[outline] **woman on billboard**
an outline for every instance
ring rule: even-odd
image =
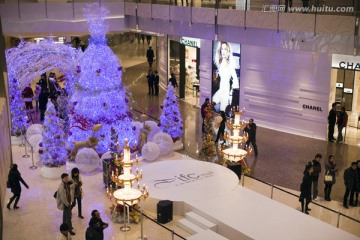
[[[228,42],[219,42],[216,52],[214,56],[214,63],[217,69],[214,74],[215,79],[219,81],[219,88],[213,96],[212,101],[216,103],[216,111],[223,111],[228,112],[226,108],[232,104],[233,92],[234,89],[239,89],[239,81],[235,69],[235,64],[232,58],[232,53],[230,45]]]

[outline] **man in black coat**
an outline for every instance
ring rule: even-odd
[[[159,76],[157,71],[153,72],[155,73],[154,78],[154,82],[155,94],[153,95],[158,96],[159,94]]]
[[[308,164],[305,169],[303,178],[302,182],[300,186],[300,192],[301,192],[299,200],[301,202],[301,206],[302,212],[306,213],[304,214],[309,214],[310,208],[308,208],[308,206],[311,201],[311,193],[312,179],[311,175],[313,171],[313,166]]]
[[[250,119],[249,122],[245,128],[244,131],[245,132],[248,134],[248,141],[246,143],[245,147],[248,148],[250,144],[251,143],[253,147],[254,151],[255,157],[258,157],[258,151],[256,143],[256,124],[255,124],[253,119]]]
[[[344,173],[344,181],[346,189],[344,196],[343,202],[343,206],[344,208],[348,208],[348,199],[350,192],[354,192],[354,189],[356,185],[357,177],[357,172],[356,170],[357,166],[356,162],[352,162],[350,167],[345,170]],[[353,202],[354,198],[354,194],[351,194],[350,197],[350,206],[354,206]]]
[[[97,230],[100,226],[100,220],[96,217],[92,217],[89,222],[89,226],[86,231],[85,235],[85,239],[88,240],[102,240],[101,235],[101,233]]]
[[[154,93],[154,75],[152,71],[153,70],[149,70],[147,77],[148,83],[148,88],[149,90],[148,95],[153,95]]]
[[[20,181],[28,190],[29,188],[29,187],[26,182],[22,179],[20,172],[19,173],[17,164],[13,164],[13,165],[9,172],[8,179],[8,184],[11,189],[11,191],[13,194],[13,195],[10,199],[8,205],[7,203],[7,207],[10,211],[12,202],[15,200],[15,202],[13,208],[13,209],[17,209],[19,208],[17,205],[19,201],[21,194],[21,188]]]
[[[332,104],[332,108],[329,112],[328,119],[329,128],[328,126],[328,141],[330,142],[334,142],[334,140],[337,140],[333,137],[334,133],[334,129],[336,122],[337,114],[335,109],[337,104],[335,103]]]
[[[148,64],[149,62],[149,67],[151,68],[153,63],[154,55],[154,50],[153,52],[151,45],[147,51],[147,55],[146,53]]]
[[[47,107],[48,99],[48,94],[46,89],[41,89],[41,93],[39,95],[39,103],[40,117],[40,121],[44,121],[44,115]]]
[[[318,197],[318,183],[319,175],[321,171],[321,166],[320,162],[322,158],[322,155],[318,153],[319,154],[316,154],[314,159],[307,164],[313,166],[313,171],[311,175],[312,179],[313,194],[313,198],[316,202],[318,200],[317,195]]]
[[[93,210],[91,214],[92,217],[95,217],[99,219],[100,224],[98,228],[97,229],[101,236],[101,240],[103,240],[104,239],[104,235],[103,230],[107,228],[110,225],[107,223],[103,222],[100,216],[100,214],[98,210]]]

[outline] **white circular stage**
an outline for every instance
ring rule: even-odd
[[[161,200],[184,201],[209,199],[221,197],[233,190],[238,184],[239,180],[235,173],[225,167],[217,164],[199,161],[197,160],[168,160],[149,164],[142,166],[143,174],[143,178],[142,183],[144,183],[148,186],[151,198]]]

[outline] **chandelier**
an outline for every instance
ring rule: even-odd
[[[246,167],[246,161],[242,161],[249,156],[252,152],[252,148],[248,147],[242,148],[244,144],[248,141],[248,135],[245,131],[242,135],[242,131],[247,125],[246,121],[240,119],[243,114],[244,114],[245,110],[244,108],[239,111],[239,107],[233,107],[231,111],[231,115],[234,115],[234,119],[226,122],[229,131],[225,132],[224,136],[224,140],[230,142],[231,146],[225,149],[219,148],[220,152],[223,156],[225,162],[231,161],[229,162],[242,162]],[[239,147],[240,144],[240,149]]]
[[[145,200],[149,195],[149,191],[145,184],[141,187],[140,182],[143,176],[142,171],[137,168],[133,174],[132,167],[138,163],[138,158],[136,155],[135,159],[131,160],[130,147],[126,138],[124,142],[123,152],[120,156],[116,156],[115,161],[116,166],[122,166],[123,174],[117,169],[111,173],[111,180],[114,184],[115,188],[111,183],[107,189],[107,195],[110,200],[115,202],[124,206],[124,210],[126,204],[131,206],[137,204],[142,200]],[[136,188],[131,187],[136,183]],[[125,227],[126,232],[130,227]],[[124,218],[124,223],[126,222]],[[125,211],[124,214],[125,217]]]

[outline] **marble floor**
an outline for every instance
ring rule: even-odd
[[[322,166],[330,153],[334,156],[339,168],[337,175],[337,181],[333,188],[332,197],[333,201],[329,202],[323,201],[323,173],[319,181],[319,191],[320,199],[318,203],[359,220],[360,207],[344,209],[341,203],[344,192],[343,173],[352,161],[360,160],[360,152],[358,146],[360,139],[360,132],[355,128],[349,128],[347,133],[348,137],[344,144],[333,143],[276,131],[258,126],[257,141],[260,156],[256,159],[251,156],[247,160],[252,171],[251,176],[283,188],[297,194],[302,179],[302,175],[305,164],[312,159],[317,152],[323,154]],[[22,158],[24,149],[13,146],[14,162],[18,163],[21,173],[30,186],[30,190],[23,189],[19,210],[13,210],[3,209],[4,223],[4,232],[3,239],[55,239],[62,216],[60,211],[56,209],[56,204],[52,196],[58,185],[60,180],[47,180],[41,177],[40,169],[32,170],[28,168],[31,164],[30,160]],[[119,53],[126,70],[123,77],[123,81],[132,97],[131,106],[136,119],[143,111],[155,119],[159,119],[161,113],[160,108],[165,92],[161,89],[158,97],[147,95],[146,80],[147,65],[145,55],[147,47],[140,44],[127,42],[125,37],[124,40],[115,52]],[[78,219],[74,210],[74,224],[77,235],[72,239],[83,239],[91,210],[99,208],[104,222],[110,222],[109,201],[105,196],[100,169],[92,174],[83,176],[86,181],[84,203],[84,220]],[[179,102],[184,122],[185,130],[183,139],[184,149],[179,152],[198,159],[198,154],[201,147],[201,118],[197,102],[185,100]],[[105,239],[137,239],[140,235],[140,225],[131,224],[132,229],[125,233],[119,231],[120,225],[113,224],[105,231]],[[171,234],[148,221],[146,222],[148,239],[171,239]],[[310,216],[318,218],[336,226],[337,215],[314,205]],[[294,197],[275,190],[274,199],[299,210],[298,200]],[[245,186],[269,196],[271,191],[268,186],[245,177]],[[341,217],[340,222],[340,227],[360,237],[359,228],[360,224]],[[176,227],[176,221],[171,221],[167,226],[186,238],[189,234]],[[147,213],[155,217],[156,213]],[[11,195],[8,190],[6,198]],[[175,220],[181,217],[175,215]]]

